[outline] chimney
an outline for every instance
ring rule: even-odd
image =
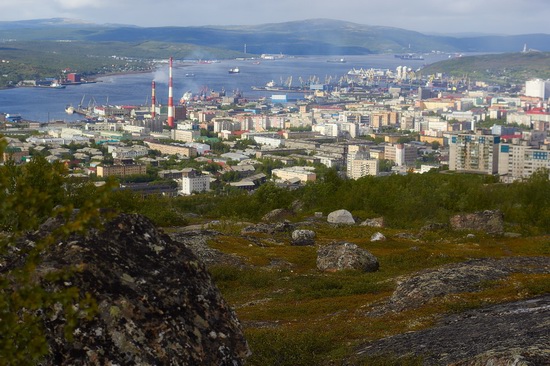
[[[169,63],[169,84],[168,105],[168,116],[167,123],[170,128],[174,127],[174,114],[173,93],[173,83],[172,68],[172,64],[173,60],[170,56]]]
[[[151,101],[152,105],[151,106],[151,117],[154,118],[155,118],[155,109],[156,101],[155,90],[156,88],[155,81],[152,81],[152,94]]]

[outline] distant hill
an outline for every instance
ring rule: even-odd
[[[0,39],[15,39],[19,41],[42,40],[72,40],[98,42],[126,42],[137,43],[147,41],[183,44],[242,52],[246,43],[248,54],[281,53],[292,55],[355,55],[375,53],[428,52],[435,50],[450,52],[514,52],[521,51],[526,43],[530,48],[542,51],[550,51],[550,35],[540,34],[505,36],[455,37],[429,35],[398,28],[363,25],[349,22],[326,19],[317,19],[250,26],[157,27],[144,28],[135,26],[106,24],[101,25],[63,18],[48,19],[13,22],[0,22]]]
[[[535,78],[550,79],[550,52],[532,52],[525,52],[472,56],[455,58],[439,62],[427,66],[421,71],[425,75],[439,73],[443,73],[458,77],[469,76],[478,80],[486,80],[501,83],[512,83],[523,82],[528,79]]]

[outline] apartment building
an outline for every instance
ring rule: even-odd
[[[194,193],[206,192],[210,190],[210,177],[192,168],[186,168],[182,170],[181,187],[179,194],[184,195],[190,195]]]
[[[542,168],[550,168],[550,152],[547,145],[544,145],[539,148],[525,144],[518,145],[510,144],[501,144],[499,151],[499,163],[498,172],[503,182],[512,182],[524,179],[530,177],[533,173]]]
[[[498,174],[499,152],[500,136],[486,135],[481,133],[475,134],[459,134],[451,136],[449,147],[449,170],[455,171],[472,172],[486,174]]]
[[[146,174],[146,165],[142,164],[137,164],[125,164],[105,165],[101,165],[97,166],[97,176],[100,177],[118,176],[122,177],[134,175],[141,175]]]

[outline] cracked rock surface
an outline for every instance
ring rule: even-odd
[[[52,317],[45,320],[51,354],[43,364],[56,365],[242,365],[250,351],[242,333],[240,323],[233,312],[224,301],[202,262],[184,245],[173,240],[167,235],[156,229],[152,222],[143,216],[122,214],[105,224],[105,231],[92,230],[84,236],[74,236],[51,247],[44,256],[37,273],[43,273],[70,265],[79,265],[81,269],[70,278],[70,285],[80,289],[81,296],[88,292],[97,301],[98,311],[91,320],[81,322],[74,332],[72,342],[67,342],[63,336],[64,317]],[[33,241],[45,233],[39,231],[30,235],[26,240]],[[67,286],[67,281],[51,286]],[[53,225],[49,222],[48,230]]]

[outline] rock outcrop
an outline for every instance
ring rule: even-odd
[[[338,243],[334,243],[320,247],[317,251],[317,268],[322,271],[337,271],[353,269],[368,272],[374,272],[378,270],[379,266],[378,259],[368,251],[363,249],[352,243],[342,242]]]
[[[244,261],[236,255],[228,254],[222,252],[216,249],[212,248],[208,245],[208,240],[214,240],[220,233],[212,230],[199,229],[195,230],[190,230],[173,232],[168,235],[175,241],[183,244],[193,252],[198,258],[202,262],[208,267],[212,265],[229,265],[237,267],[241,267],[244,266]]]
[[[450,224],[453,230],[472,230],[485,232],[491,234],[501,234],[504,230],[504,220],[503,213],[498,210],[491,211],[491,210],[482,211],[473,213],[456,215],[450,218]]]
[[[479,366],[483,365],[502,366],[533,366],[550,365],[550,337],[548,331],[550,324],[550,294],[538,298],[497,305],[481,309],[468,311],[459,315],[449,316],[432,328],[426,330],[401,334],[369,343],[358,350],[358,355],[390,355],[395,358],[408,355],[421,357],[423,366],[453,365],[458,366]]]
[[[98,311],[91,320],[82,320],[74,332],[72,342],[67,342],[63,335],[65,321],[62,316],[48,316],[45,321],[50,353],[48,357],[42,364],[55,365],[161,365],[242,365],[249,351],[236,316],[224,301],[202,262],[184,245],[176,242],[156,229],[150,220],[138,215],[121,215],[105,224],[105,229],[101,231],[92,230],[84,236],[73,236],[53,246],[44,254],[42,262],[37,270],[38,274],[45,275],[52,270],[72,265],[78,266],[81,270],[74,273],[70,279],[52,285],[53,289],[74,286],[79,289],[81,296],[88,292],[98,303]],[[26,240],[30,245],[45,233],[39,231],[28,236]]]
[[[418,307],[428,302],[432,299],[454,293],[473,292],[480,290],[483,283],[501,279],[513,273],[550,273],[550,257],[509,257],[501,259],[478,259],[460,263],[446,265],[439,268],[422,271],[400,281],[389,302],[389,309],[393,311],[402,311]]]
[[[294,230],[291,235],[291,244],[294,245],[299,246],[314,245],[315,243],[315,238],[316,234],[314,231],[310,230],[302,229],[298,229],[300,230]]]
[[[383,228],[385,225],[384,218],[382,217],[376,217],[378,218],[367,219],[360,224],[360,226],[375,227],[379,228]]]
[[[351,225],[355,224],[355,220],[350,212],[346,210],[342,209],[340,210],[334,211],[329,214],[327,220],[328,223],[337,224]]]
[[[244,235],[260,233],[265,234],[272,234],[286,232],[290,232],[295,229],[295,225],[287,221],[282,221],[284,222],[274,223],[275,224],[260,223],[246,227],[241,230],[241,234]]]

